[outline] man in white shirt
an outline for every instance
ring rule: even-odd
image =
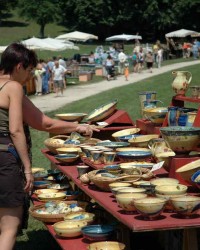
[[[118,68],[119,74],[124,74],[124,73],[125,64],[127,57],[123,51],[122,49],[118,55],[118,61],[119,59]]]
[[[63,66],[59,64],[59,61],[55,61],[55,64],[52,71],[53,75],[53,79],[56,95],[55,97],[58,97],[59,95],[59,91],[61,92],[61,96],[63,96],[63,92],[64,86],[63,78],[66,72],[66,70]]]

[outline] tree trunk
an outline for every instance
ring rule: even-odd
[[[40,24],[40,29],[39,36],[40,38],[44,38],[44,34],[45,24]]]

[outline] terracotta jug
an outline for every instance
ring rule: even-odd
[[[172,74],[174,76],[174,80],[172,84],[172,87],[176,94],[179,95],[185,95],[186,92],[192,79],[192,74],[190,72],[186,71],[173,71]]]

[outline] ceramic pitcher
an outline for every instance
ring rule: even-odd
[[[148,146],[151,150],[153,156],[156,156],[158,154],[163,153],[168,151],[169,149],[164,139],[162,138],[154,138],[156,139],[152,139],[148,142]]]
[[[192,79],[192,74],[190,72],[186,71],[173,71],[172,74],[174,76],[174,80],[172,84],[172,87],[176,94],[179,95],[185,95],[186,92]]]

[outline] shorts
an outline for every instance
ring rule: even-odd
[[[54,87],[57,88],[64,88],[64,85],[63,80],[54,80]]]

